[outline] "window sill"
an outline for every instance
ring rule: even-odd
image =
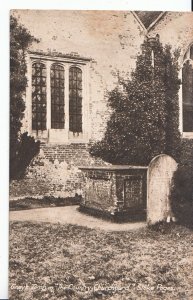
[[[189,139],[193,139],[193,132],[183,132],[182,137],[183,138]]]
[[[87,143],[89,142],[89,138],[87,133],[74,134],[71,132],[66,131],[68,130],[62,129],[50,129],[48,130],[41,131],[35,132],[37,131],[32,131],[32,136],[36,139],[41,141],[45,143],[52,144],[70,144],[75,143],[73,144],[83,143]]]

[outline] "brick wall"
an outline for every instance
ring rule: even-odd
[[[20,16],[20,20],[41,43],[31,45],[30,51],[56,51],[65,54],[77,53],[80,56],[92,59],[89,65],[89,93],[87,101],[89,102],[89,123],[92,141],[100,140],[105,132],[106,124],[110,114],[107,104],[107,92],[116,86],[117,82],[117,72],[121,76],[127,76],[135,66],[136,57],[140,50],[140,46],[144,38],[144,30],[131,12],[101,11],[94,12],[90,11],[46,11],[20,10],[13,13]],[[47,195],[59,196],[63,197],[81,193],[81,174],[78,168],[81,165],[93,165],[102,164],[104,163],[91,157],[88,152],[89,148],[89,144],[41,144],[41,153],[31,163],[23,180],[11,182],[10,193],[11,197],[23,197],[27,196],[40,197]],[[182,47],[181,60],[188,46],[193,40],[193,14],[187,13],[183,13],[172,12],[164,15],[162,19],[152,28],[149,34],[154,36],[158,33],[163,44],[170,43],[173,48]],[[28,128],[28,111],[26,111],[26,117],[24,120],[25,127]],[[30,99],[26,98],[26,105]]]

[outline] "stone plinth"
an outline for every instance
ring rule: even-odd
[[[147,167],[141,166],[113,165],[115,166],[95,167],[80,167],[83,174],[83,187],[82,185],[83,194],[81,206],[81,209],[94,214],[106,216],[113,216],[121,221],[125,220],[139,220],[146,219],[146,190],[147,182],[146,177],[147,171]]]

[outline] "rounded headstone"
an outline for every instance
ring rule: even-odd
[[[147,179],[147,220],[149,224],[154,224],[157,222],[170,220],[172,217],[171,207],[170,202],[170,198],[171,186],[173,175],[177,168],[177,164],[175,160],[171,157],[167,155],[163,154],[155,157],[150,163],[148,168]]]

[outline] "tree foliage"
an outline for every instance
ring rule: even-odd
[[[21,134],[22,120],[24,116],[25,106],[24,98],[27,84],[26,71],[27,71],[26,58],[26,51],[31,43],[36,40],[24,26],[19,24],[17,19],[13,16],[11,16],[10,21],[10,178],[16,178],[21,177],[24,172],[25,167],[28,165],[34,155],[38,153],[39,147],[39,142],[35,142],[32,137],[28,137],[27,133]],[[23,147],[28,148],[28,152],[27,156],[23,156],[23,152],[25,152]],[[31,147],[27,146],[28,142]]]
[[[112,112],[109,120],[107,123],[106,131],[103,139],[92,146],[90,152],[92,155],[100,157],[106,161],[115,164],[148,164],[153,157],[162,153],[170,155],[177,159],[180,151],[180,134],[178,130],[178,118],[179,114],[178,99],[178,93],[180,86],[180,81],[178,78],[178,63],[179,51],[171,52],[171,47],[167,45],[164,48],[157,37],[154,39],[146,39],[142,45],[142,53],[137,57],[136,68],[132,73],[130,78],[119,80],[119,85],[109,93],[108,102],[109,107]]]
[[[179,161],[178,168],[174,174],[172,190],[170,195],[171,199],[172,209],[179,223],[193,227],[193,141],[185,138],[182,142],[182,147],[181,156]]]

